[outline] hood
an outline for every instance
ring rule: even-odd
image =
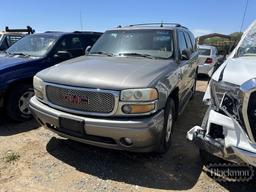
[[[42,71],[37,76],[47,82],[52,83],[74,86],[92,88],[110,89],[117,90],[132,88],[152,87],[156,81],[163,73],[167,73],[175,69],[176,65],[175,63],[171,64],[174,61],[170,60],[153,60],[144,58],[132,57],[116,57],[94,56],[85,56],[64,62]]]
[[[229,58],[215,73],[213,76],[213,79],[217,81],[219,80],[219,78],[221,75],[221,73],[223,77],[222,79],[223,81],[238,85],[240,86],[241,85],[247,81],[256,77],[256,57],[252,57],[247,56],[249,57],[231,58]]]
[[[17,56],[17,57],[1,56],[0,57],[0,70],[10,67],[20,64],[27,62],[27,61],[32,59],[29,58],[24,58]]]

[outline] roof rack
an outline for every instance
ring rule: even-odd
[[[16,32],[22,33],[26,33],[31,34],[35,33],[35,30],[34,30],[29,26],[28,25],[26,29],[10,29],[7,25],[5,28],[6,33],[7,32],[14,32],[18,33]]]
[[[101,32],[89,31],[75,31],[72,33],[79,33],[77,34],[81,33],[92,34],[103,34]]]
[[[187,30],[187,28],[178,23],[165,23],[161,22],[163,23],[147,23],[137,24],[133,24],[126,27],[142,26],[148,26],[152,25],[150,26],[156,25],[160,25],[160,27],[164,27],[164,25],[178,27],[186,28]]]
[[[46,31],[43,33],[63,33],[65,32],[59,31]]]

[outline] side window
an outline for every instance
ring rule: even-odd
[[[82,45],[81,41],[79,37],[71,37],[70,48],[71,49],[82,49]]]
[[[92,45],[97,41],[100,36],[98,35],[93,35],[89,37],[92,44]]]
[[[23,37],[19,36],[8,35],[7,37],[6,35],[6,39],[9,46],[11,46]]]
[[[187,46],[184,34],[182,31],[178,31],[178,41],[180,54],[179,52],[180,56],[181,55],[183,50],[186,50],[187,48]]]
[[[86,48],[88,47],[86,46],[93,46],[100,36],[98,35],[93,34],[91,35],[86,35],[85,39],[84,37],[83,39],[84,43],[83,41],[83,47]]]
[[[67,39],[65,38],[63,39],[62,39],[57,48],[56,52],[61,51],[67,51],[68,49],[67,43]]]
[[[218,49],[216,47],[215,52],[216,57],[218,54]]]
[[[189,36],[187,32],[183,33],[185,34],[185,36],[188,48],[192,53],[193,51],[193,47]]]
[[[189,36],[191,40],[193,49],[195,52],[197,49],[196,41],[194,35],[190,32],[189,31]]]

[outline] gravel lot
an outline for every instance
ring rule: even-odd
[[[197,87],[197,92],[195,98],[190,102],[183,115],[180,116],[176,124],[173,139],[173,145],[169,153],[163,156],[158,156],[139,154],[103,149],[85,145],[61,138],[47,130],[41,127],[34,121],[17,124],[11,122],[1,115],[0,126],[0,191],[28,191],[91,191],[180,191],[178,190],[188,191],[255,191],[255,187],[253,183],[218,183],[206,174],[200,159],[197,148],[190,143],[185,138],[186,132],[193,126],[201,123],[204,114],[206,109],[201,101],[207,84],[207,80],[199,80]]]

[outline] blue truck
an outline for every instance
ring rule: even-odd
[[[60,32],[48,32],[29,35],[24,37],[5,51],[0,53],[0,108],[3,108],[8,117],[15,121],[23,121],[32,117],[29,108],[29,99],[34,95],[33,86],[33,76],[38,72],[44,69],[64,61],[67,60],[84,55],[87,47],[92,46],[101,35],[99,32],[74,32],[70,33]]]

